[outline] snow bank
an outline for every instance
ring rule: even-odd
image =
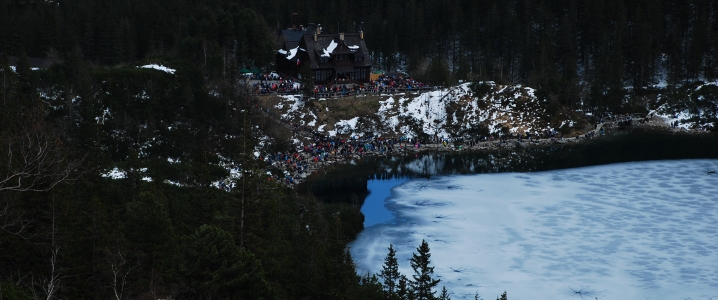
[[[148,65],[141,66],[138,68],[146,68],[153,69],[165,72],[171,74],[175,74],[176,70],[174,69],[169,68],[162,65],[154,64],[150,64]]]

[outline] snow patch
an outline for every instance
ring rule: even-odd
[[[165,72],[171,74],[175,74],[176,70],[174,69],[169,68],[162,65],[154,64],[150,64],[148,65],[141,66],[138,68],[146,68],[153,69]]]

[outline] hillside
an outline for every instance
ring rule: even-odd
[[[241,81],[211,81],[195,65],[179,59],[153,58],[127,66],[106,67],[83,63],[56,65],[48,69],[32,70],[26,67],[0,69],[5,80],[0,141],[9,147],[2,147],[2,174],[12,174],[0,181],[0,247],[0,270],[5,278],[15,273],[25,277],[15,281],[1,281],[4,291],[11,290],[18,295],[57,295],[69,298],[120,293],[134,297],[177,295],[191,299],[219,294],[231,297],[239,291],[272,298],[333,298],[340,295],[363,300],[380,288],[371,279],[358,277],[344,247],[362,228],[359,196],[367,190],[358,188],[351,198],[323,202],[285,187],[292,176],[304,177],[323,163],[304,164],[312,158],[327,157],[326,151],[315,152],[302,148],[317,142],[318,134],[340,137],[373,135],[385,137],[456,138],[555,130],[570,135],[590,129],[597,116],[559,106],[531,87],[491,83],[463,84],[433,91],[317,99],[294,96],[249,96]],[[648,89],[631,93],[653,104],[641,110],[655,114],[665,124],[679,119],[681,130],[703,130],[713,128],[716,117],[716,81]],[[233,270],[245,270],[253,275],[245,281],[224,281],[211,278],[233,278],[223,266],[207,270],[191,262],[201,258],[213,264],[219,261],[201,254],[206,245],[226,248],[219,259],[229,259]],[[47,292],[35,282],[57,275],[48,271],[51,262],[63,272],[62,289]],[[127,288],[113,285],[115,273],[126,277]],[[40,141],[39,164],[30,159]]]
[[[411,92],[394,94],[360,95],[337,98],[318,98],[295,96],[262,96],[258,98],[260,104],[287,123],[295,124],[326,135],[344,137],[370,134],[375,136],[394,137],[402,136],[428,138],[437,136],[447,138],[467,137],[474,139],[490,135],[500,135],[515,136],[527,133],[540,135],[552,131],[571,136],[586,130],[601,118],[613,118],[621,116],[608,114],[601,116],[579,110],[569,110],[551,102],[533,88],[519,85],[500,85],[493,82],[475,84],[465,83],[449,88],[426,92]],[[700,131],[712,130],[718,115],[718,101],[715,97],[718,82],[687,84],[681,87],[670,87],[647,89],[631,93],[627,98],[641,97],[652,105],[640,108],[644,114],[662,118],[661,126],[670,127],[671,123],[678,121],[680,129]]]
[[[350,188],[351,196],[318,198],[290,187],[330,163],[356,163],[368,152],[390,155],[423,151],[389,139],[371,139],[375,136],[424,140],[510,136],[551,131],[570,136],[588,132],[600,118],[619,120],[629,114],[653,116],[654,125],[692,132],[715,130],[718,110],[718,5],[710,1],[570,1],[420,0],[315,1],[61,0],[0,0],[0,299],[384,299],[386,295],[377,277],[359,275],[346,247],[363,229],[362,199],[368,192],[364,178],[350,171],[334,189]],[[268,74],[275,70],[280,30],[320,23],[328,33],[363,32],[374,71],[405,72],[428,86],[444,86],[430,91],[328,98],[251,94],[243,69]],[[296,83],[309,92],[312,74],[305,67]],[[513,157],[492,158],[493,171],[504,171]]]

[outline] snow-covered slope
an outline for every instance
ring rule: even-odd
[[[412,137],[421,136],[454,137],[508,134],[541,133],[554,130],[567,133],[572,131],[572,126],[581,131],[591,117],[591,112],[571,111],[553,108],[544,97],[539,97],[533,88],[520,85],[500,85],[493,82],[483,82],[476,85],[466,83],[448,88],[429,91],[376,95],[359,95],[355,97],[307,99],[300,96],[282,96],[280,101],[271,105],[272,109],[279,113],[284,121],[334,136],[362,135],[369,133],[379,136],[403,136]],[[626,98],[641,104],[639,110],[661,118],[666,128],[678,120],[679,128],[694,130],[711,130],[718,116],[718,82],[696,83],[626,92]],[[610,112],[604,112],[603,116],[611,116]],[[353,111],[350,106],[357,106]]]
[[[536,97],[534,89],[519,85],[498,85],[492,82],[483,83],[488,90],[480,95],[476,94],[468,83],[448,88],[429,91],[401,93],[389,95],[367,96],[356,98],[357,103],[368,101],[376,101],[380,104],[371,116],[354,116],[336,119],[326,118],[327,124],[318,119],[318,115],[331,112],[333,99],[318,99],[319,102],[327,102],[316,114],[312,109],[317,106],[307,105],[309,100],[294,96],[283,96],[281,102],[272,108],[279,110],[283,119],[294,124],[303,125],[330,135],[362,135],[370,131],[379,136],[385,135],[414,137],[424,135],[429,136],[458,137],[468,134],[475,136],[482,134],[517,133],[540,133],[573,123],[567,116],[562,116],[564,121],[559,123],[559,118],[548,119],[546,114],[547,102]]]
[[[679,87],[664,87],[657,90],[656,102],[661,105],[651,112],[657,116],[663,117],[668,124],[678,121],[678,128],[700,130],[710,130],[715,126],[714,122],[718,117],[718,81],[710,82],[699,82],[691,84],[685,84]]]

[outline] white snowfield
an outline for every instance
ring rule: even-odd
[[[510,299],[716,299],[718,295],[718,176],[706,173],[718,168],[718,160],[683,160],[628,163],[535,173],[510,173],[435,177],[410,181],[394,188],[386,204],[396,217],[392,224],[380,224],[367,228],[350,247],[360,273],[378,273],[390,243],[396,248],[402,274],[412,275],[408,260],[423,238],[429,243],[436,275],[452,294],[452,299],[472,299],[477,292],[485,299],[491,299],[506,290]]]

